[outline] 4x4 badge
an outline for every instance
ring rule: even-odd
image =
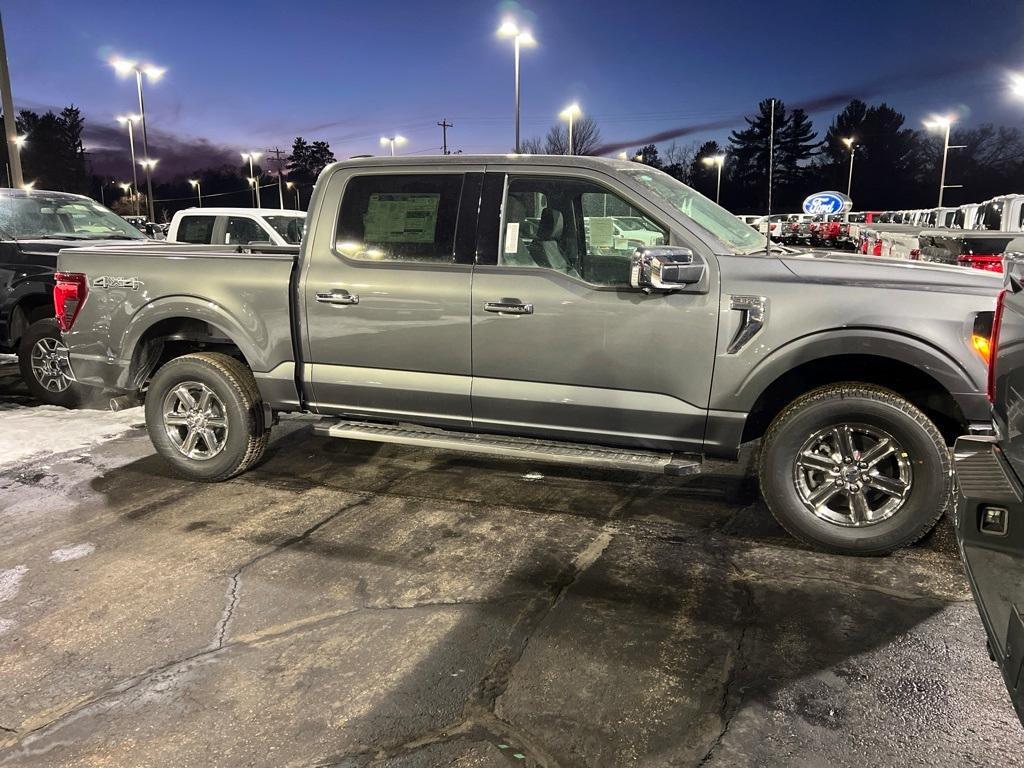
[[[113,288],[127,288],[133,290],[137,290],[145,284],[137,278],[131,277],[102,276],[93,279],[92,286],[96,288],[102,288],[106,289]]]

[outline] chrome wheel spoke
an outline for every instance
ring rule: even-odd
[[[227,422],[226,418],[219,416],[211,416],[206,419],[206,423],[208,427],[216,429],[217,428],[223,428],[227,426]]]
[[[835,470],[838,465],[831,457],[812,452],[807,452],[800,454],[797,460],[798,465],[803,469],[823,472],[830,472]]]
[[[808,498],[808,502],[815,507],[825,506],[843,487],[835,480],[829,479],[824,482],[813,491]]]
[[[217,452],[220,448],[220,444],[213,429],[207,428],[199,430],[199,431],[208,452],[212,454]]]
[[[863,524],[870,521],[871,511],[865,493],[862,488],[850,493],[849,497],[850,501],[850,512],[851,518],[855,524]]]
[[[885,438],[861,455],[860,460],[866,465],[865,469],[870,469],[886,458],[894,453],[896,450],[891,439]]]
[[[872,474],[865,480],[868,486],[894,498],[902,498],[906,492],[908,487],[907,483],[897,478],[892,478],[877,474]]]
[[[199,430],[190,427],[185,438],[182,442],[181,449],[186,455],[190,455],[194,452],[199,436]]]
[[[201,393],[196,407],[198,408],[200,412],[206,413],[208,411],[211,397],[212,391],[204,387]]]
[[[853,445],[852,432],[849,426],[843,425],[833,430],[834,439],[839,452],[844,460],[851,461],[856,459],[856,450]]]
[[[175,395],[181,403],[184,408],[189,409],[194,409],[196,406],[196,402],[192,395],[185,386],[180,386],[173,391]]]
[[[164,413],[164,423],[169,426],[187,426],[188,422],[185,415],[177,412]]]

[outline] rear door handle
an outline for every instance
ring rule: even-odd
[[[316,294],[316,302],[321,303],[340,305],[354,305],[359,303],[359,295],[350,293],[343,289],[333,289],[325,291],[318,291]]]
[[[529,303],[524,303],[517,299],[504,298],[498,301],[486,302],[484,305],[484,311],[506,315],[529,315],[534,313],[534,305]]]

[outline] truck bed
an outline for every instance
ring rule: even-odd
[[[286,400],[295,399],[292,324],[291,278],[298,261],[298,247],[252,247],[173,245],[79,247],[61,251],[58,260],[58,271],[86,274],[89,290],[72,329],[66,336],[72,368],[78,380],[88,385],[124,390],[137,390],[143,382],[134,378],[145,361],[119,360],[118,351],[136,349],[136,341],[159,332],[162,319],[187,317],[193,320],[189,332],[216,344],[218,337],[239,339],[240,350],[257,377],[281,382]]]

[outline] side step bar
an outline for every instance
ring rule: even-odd
[[[581,466],[629,470],[677,476],[693,475],[700,472],[701,462],[697,457],[670,453],[602,447],[575,443],[441,430],[412,425],[375,423],[326,419],[315,426],[315,431],[321,435],[347,439],[417,446]]]

